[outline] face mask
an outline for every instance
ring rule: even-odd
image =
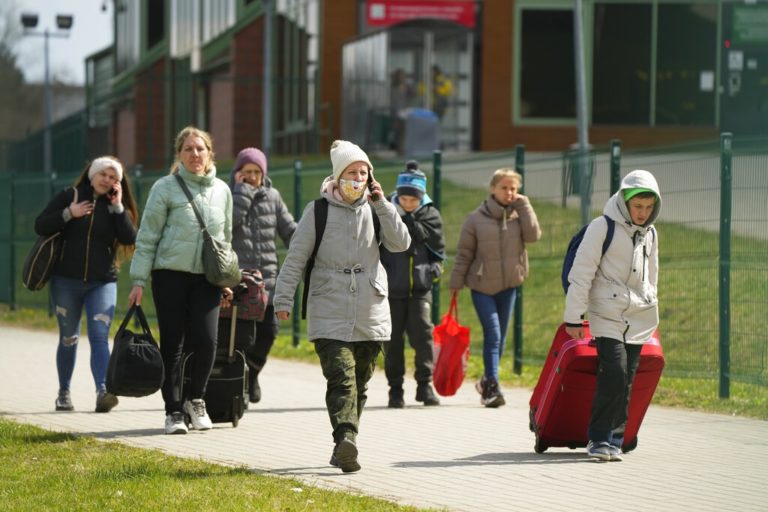
[[[339,179],[339,185],[340,189],[344,197],[352,201],[359,199],[364,194],[367,183],[353,180]]]

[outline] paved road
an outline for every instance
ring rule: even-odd
[[[660,221],[679,223],[689,228],[717,232],[720,227],[720,158],[718,154],[704,153],[639,154],[623,155],[621,163],[621,177],[634,169],[644,169],[653,173],[657,180],[664,200]],[[768,155],[735,155],[732,164],[732,213],[731,226],[733,233],[764,240],[768,239],[768,173],[764,172],[768,164]],[[445,179],[470,187],[486,188],[494,170],[503,167],[515,167],[514,152],[466,154],[459,154],[444,158],[443,173]],[[536,199],[562,204],[562,159],[559,153],[541,153],[531,152],[526,154],[525,194]],[[602,153],[596,157],[594,187],[591,203],[592,210],[601,211],[609,195],[610,163],[608,154]],[[565,198],[567,206],[578,210],[580,206],[579,195],[570,195]],[[424,164],[425,169],[431,169],[431,164]]]
[[[211,432],[192,432],[186,436],[165,436],[162,430],[164,415],[159,393],[145,398],[126,398],[109,414],[92,413],[95,399],[89,371],[87,342],[81,346],[73,386],[74,413],[57,413],[52,410],[57,387],[55,360],[56,334],[1,327],[0,338],[0,415],[54,430],[80,433],[185,457],[201,458],[218,463],[248,467],[257,472],[292,477],[313,485],[359,492],[403,503],[459,511],[497,510],[586,512],[601,511],[765,511],[768,498],[768,422],[651,406],[641,431],[639,447],[620,463],[596,463],[587,458],[583,450],[551,449],[543,454],[533,453],[533,437],[527,427],[529,389],[504,389],[509,405],[495,410],[480,407],[471,383],[466,383],[455,397],[444,398],[442,407],[427,408],[413,404],[414,385],[407,382],[405,410],[386,409],[386,380],[380,371],[373,378],[359,438],[361,473],[345,475],[327,464],[331,450],[330,429],[324,406],[324,382],[318,365],[271,360],[263,372],[264,401],[246,413],[238,428],[218,423]]]

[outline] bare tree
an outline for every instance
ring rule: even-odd
[[[40,113],[42,100],[40,87],[30,87],[25,84],[23,74],[19,67],[13,49],[23,35],[20,20],[20,13],[17,3],[13,0],[0,2],[0,140],[14,140],[24,137],[28,131],[39,129],[42,124]]]

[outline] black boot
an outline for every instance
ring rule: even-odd
[[[421,402],[426,406],[435,406],[440,405],[440,401],[435,394],[432,386],[428,383],[418,383],[417,390],[415,398],[416,401]]]
[[[261,369],[249,368],[249,401],[252,403],[258,403],[261,399],[261,389],[258,382],[258,375]]]
[[[405,403],[404,400],[404,392],[402,387],[391,387],[389,391],[389,397],[388,408],[404,408]]]

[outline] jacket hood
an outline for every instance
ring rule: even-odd
[[[497,220],[509,219],[513,210],[511,206],[503,206],[496,201],[496,200],[491,193],[484,201],[480,207],[481,211],[486,215]]]
[[[215,165],[212,165],[209,169],[205,175],[199,175],[192,173],[185,168],[183,164],[179,164],[178,170],[178,174],[183,178],[188,181],[195,183],[200,183],[204,185],[211,185],[216,177],[217,171]]]
[[[652,225],[658,217],[660,213],[662,204],[662,199],[659,188],[655,178],[650,172],[643,170],[633,170],[624,177],[618,191],[608,199],[604,208],[603,213],[618,222],[632,225],[631,218],[624,199],[624,191],[628,189],[639,188],[649,189],[655,194],[657,199],[652,213],[646,222],[642,227],[646,227]]]
[[[404,210],[403,210],[399,203],[399,195],[397,192],[393,192],[389,197],[389,201],[397,208],[399,213],[402,215],[404,214]],[[419,210],[428,205],[433,204],[433,201],[426,192],[424,194],[418,206],[414,212]]]
[[[239,185],[244,185],[251,189],[258,190],[264,188],[272,188],[272,184],[271,179],[267,176],[262,176],[262,184],[258,187],[253,187],[246,183],[242,183]],[[230,173],[228,185],[229,185],[230,189],[234,191],[235,186],[239,184],[234,181],[234,172]]]

